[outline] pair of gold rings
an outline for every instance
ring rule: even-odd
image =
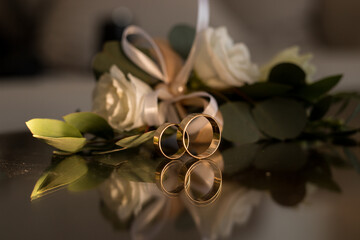
[[[207,158],[214,154],[218,148],[220,144],[221,138],[221,133],[219,125],[216,120],[212,116],[205,114],[200,114],[196,113],[189,115],[182,120],[180,124],[170,123],[165,123],[160,126],[155,132],[154,136],[153,141],[155,148],[158,152],[164,156],[169,159],[178,159],[183,156],[186,151],[191,157],[198,159],[202,159]],[[190,124],[195,120],[202,117],[207,119],[211,125],[213,133],[213,137],[209,146],[205,151],[199,154],[193,154],[189,149],[190,141],[188,131],[187,131]],[[167,129],[173,126],[177,128],[176,138],[177,140],[178,149],[175,153],[171,155],[167,155],[164,151],[162,145],[162,139],[164,134]]]
[[[183,189],[185,194],[193,204],[198,205],[206,205],[211,203],[215,201],[221,192],[222,186],[222,175],[221,171],[214,161],[206,159],[192,159],[184,163],[179,160],[166,160],[159,164],[156,171],[156,182],[158,186],[167,196],[172,197],[177,197]],[[192,190],[192,185],[197,185],[193,183],[196,182],[202,177],[196,174],[196,168],[201,167],[201,165],[205,165],[211,169],[212,173],[206,171],[206,174],[210,174],[213,176],[213,180],[212,184],[206,192],[194,194]],[[166,174],[171,168],[175,168],[179,169],[177,184],[171,188],[170,188],[164,183],[166,176]]]

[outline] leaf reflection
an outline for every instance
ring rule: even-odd
[[[77,155],[72,156],[68,157],[51,167],[50,170],[45,172],[40,178],[35,185],[35,186],[31,195],[32,200],[40,197],[49,192],[54,191],[73,182],[77,180],[86,174],[88,170],[84,159]]]
[[[222,146],[222,151],[213,155],[212,160],[222,172],[222,184],[221,191],[216,192],[216,197],[206,205],[200,206],[194,203],[184,191],[178,191],[175,197],[169,197],[158,188],[156,174],[159,174],[159,166],[166,166],[161,159],[156,157],[152,148],[145,146],[116,153],[94,156],[79,155],[54,157],[51,165],[43,174],[37,182],[31,197],[35,199],[64,187],[71,191],[86,191],[92,189],[97,189],[100,196],[100,210],[103,216],[113,225],[114,229],[131,231],[132,238],[156,239],[160,232],[169,224],[175,224],[182,228],[190,223],[198,229],[203,238],[212,239],[229,237],[235,226],[244,224],[249,220],[254,209],[260,202],[265,192],[269,192],[272,199],[280,205],[291,207],[296,206],[302,202],[307,195],[307,191],[310,184],[330,191],[341,192],[340,186],[333,180],[331,167],[349,167],[350,163],[343,159],[342,152],[332,146],[324,145],[320,146],[302,142],[260,142],[255,144],[248,144],[235,147]],[[191,176],[191,184],[184,181],[182,170],[170,170],[168,174],[171,186],[175,189],[182,184],[191,186],[195,189],[194,197],[200,199],[212,191],[214,173],[207,168],[199,168],[197,172]],[[185,157],[179,160],[180,164],[173,166],[178,167],[194,160]]]
[[[333,148],[328,152],[322,151],[329,146],[315,147],[304,142],[261,142],[254,144],[249,144],[233,148],[226,149],[223,154],[225,167],[224,175],[228,178],[233,180],[249,188],[254,188],[260,190],[268,190],[273,200],[279,204],[285,206],[295,206],[302,202],[306,196],[307,185],[312,184],[318,187],[337,192],[341,192],[340,186],[333,180],[331,170],[331,163],[335,166],[346,166],[345,162]],[[246,156],[246,164],[242,159]],[[241,161],[244,163],[237,163]]]

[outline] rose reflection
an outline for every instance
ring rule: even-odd
[[[223,185],[221,194],[218,199],[211,204],[204,206],[197,206],[193,204],[187,199],[183,197],[184,203],[191,214],[201,234],[203,239],[215,239],[229,237],[232,231],[235,226],[244,224],[248,221],[255,206],[258,205],[261,199],[262,193],[258,191],[248,189],[231,182],[224,182]]]
[[[249,219],[255,207],[260,203],[262,195],[267,192],[275,202],[283,206],[293,207],[303,202],[310,192],[308,186],[314,186],[332,191],[339,192],[340,188],[332,177],[330,163],[335,162],[337,167],[343,161],[331,155],[312,149],[305,151],[294,143],[276,143],[271,145],[246,145],[222,150],[222,155],[218,152],[210,159],[222,172],[222,185],[221,192],[211,191],[214,184],[214,172],[205,166],[197,168],[189,178],[189,184],[185,181],[179,182],[177,167],[187,163],[190,159],[182,159],[179,165],[175,165],[167,173],[171,183],[163,185],[169,189],[175,189],[181,185],[189,187],[189,192],[194,194],[192,200],[182,188],[178,193],[176,198],[168,196],[161,191],[156,184],[156,174],[163,159],[158,159],[152,155],[153,151],[143,148],[137,150],[99,156],[87,156],[74,155],[54,160],[52,165],[37,182],[34,191],[37,197],[58,190],[58,186],[66,187],[71,191],[83,191],[98,187],[101,198],[100,210],[106,219],[110,221],[117,230],[129,230],[133,239],[154,239],[169,226],[180,224],[182,213],[189,213],[193,221],[186,219],[188,223],[193,222],[204,239],[228,238],[235,226],[245,224]],[[203,199],[209,193],[215,193],[215,197],[204,205],[194,204],[193,199]]]
[[[120,223],[126,228],[130,228],[131,235],[133,239],[154,239],[158,232],[162,229],[166,219],[170,217],[172,202],[156,188],[156,185],[152,183],[130,181],[127,179],[120,176],[117,172],[113,172],[109,178],[99,187],[99,192],[104,205],[107,210],[113,213],[116,218],[112,220],[116,228]]]
[[[177,218],[180,213],[185,207],[190,213],[199,231],[204,239],[214,239],[228,237],[231,233],[234,226],[246,223],[250,217],[253,209],[260,201],[262,195],[260,192],[241,187],[237,184],[229,181],[224,182],[220,191],[216,195],[213,201],[205,205],[194,204],[194,201],[182,191],[179,198],[170,197],[159,189],[159,185],[152,183],[130,181],[126,178],[120,176],[118,172],[114,172],[102,185],[99,190],[103,203],[108,211],[112,212],[116,219],[112,219],[113,223],[122,223],[123,228],[129,228],[133,239],[155,239],[157,235],[169,220]],[[211,189],[211,181],[208,180],[214,177],[207,167],[201,167],[196,170],[196,175],[192,176],[193,186],[196,190]],[[217,165],[223,168],[223,161],[220,155],[215,155],[213,159]]]

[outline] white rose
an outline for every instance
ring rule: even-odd
[[[245,44],[241,43],[234,44],[225,27],[221,27],[216,29],[210,28],[207,29],[202,33],[199,44],[199,50],[198,55],[195,61],[194,69],[202,82],[210,87],[221,89],[234,86],[239,87],[246,83],[249,84],[253,83],[257,80],[259,73],[258,67],[251,62],[249,50]]]
[[[99,190],[101,199],[108,209],[123,223],[130,224],[131,239],[155,239],[159,232],[164,226],[164,219],[168,219],[174,210],[172,201],[160,191],[159,191],[155,183],[139,182],[134,182],[127,179],[114,172],[107,180],[100,185]]]
[[[305,71],[306,75],[306,80],[309,81],[316,70],[314,65],[309,62],[313,58],[312,54],[307,53],[309,54],[300,55],[299,52],[299,48],[298,46],[294,46],[284,50],[277,54],[277,55],[261,68],[261,75],[260,80],[265,81],[266,81],[271,70],[275,65],[286,62],[295,64],[299,66]]]
[[[118,217],[121,221],[126,221],[132,216],[137,216],[143,209],[149,201],[156,199],[157,204],[163,206],[168,199],[159,191],[154,183],[140,182],[134,182],[127,179],[115,172],[112,173],[108,179],[102,183],[98,189],[100,193],[101,198],[105,204],[111,211],[115,212]],[[162,207],[158,207],[159,209],[163,209]]]
[[[127,131],[145,125],[143,116],[144,102],[144,96],[152,90],[147,84],[130,74],[128,74],[129,82],[126,78],[122,71],[114,65],[110,68],[110,74],[108,73],[103,74],[96,85],[93,96],[93,111],[106,119],[113,128],[120,131]]]
[[[211,204],[204,206],[198,206],[193,204],[188,201],[184,201],[184,202],[196,223],[203,239],[210,239],[227,238],[231,235],[233,228],[237,225],[243,225],[249,220],[254,208],[260,203],[263,193],[259,191],[252,190],[242,187],[234,183],[224,181],[221,194],[217,200]]]

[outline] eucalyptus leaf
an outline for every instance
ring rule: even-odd
[[[110,139],[114,137],[114,132],[112,128],[105,119],[98,115],[94,113],[88,112],[79,112],[75,113],[72,113],[67,115],[63,117],[65,121],[66,122],[71,125],[78,129],[83,133],[90,133],[101,137],[108,138]]]
[[[156,162],[149,160],[151,158],[147,157],[142,156],[144,155],[139,154],[138,155],[134,157],[125,163],[118,169],[117,170],[117,174],[122,177],[130,181],[141,182],[155,182],[155,178],[156,166]]]
[[[305,109],[302,104],[294,100],[282,98],[273,98],[259,103],[258,102],[252,112],[258,127],[266,134],[274,138],[282,140],[295,138],[302,132],[306,124],[307,120],[306,113]]]
[[[286,63],[281,63],[273,67],[270,72],[268,79],[269,82],[273,82],[276,83],[289,85],[295,87],[301,87],[306,85],[305,78],[306,80],[306,75],[302,68],[295,64],[284,62]]]
[[[150,131],[143,134],[140,134],[124,138],[116,142],[116,146],[117,145],[124,148],[130,148],[135,147],[153,138],[154,136],[155,131]]]
[[[186,59],[191,49],[193,42],[195,38],[195,34],[196,32],[194,28],[188,25],[180,24],[182,25],[177,25],[172,28],[168,36],[168,39],[171,46],[183,59]]]
[[[283,172],[294,172],[299,170],[304,167],[307,161],[307,155],[298,142],[279,142],[281,143],[276,143],[268,145],[259,151],[253,164],[256,168],[262,170],[266,171]]]
[[[250,108],[246,103],[240,102],[229,102],[220,106],[220,110],[224,119],[224,126],[222,134],[223,137],[228,140],[239,144],[252,143],[257,141],[260,139],[261,135],[258,129],[250,112]]]
[[[60,137],[70,137],[79,138],[83,137],[79,130],[72,126],[62,121],[53,119],[41,119],[37,118],[39,119],[32,119],[26,122],[26,124],[29,129],[32,133],[34,135],[36,135],[46,137],[51,137],[55,138]]]
[[[125,76],[129,73],[137,77],[148,84],[152,85],[159,81],[159,80],[153,77],[142,70],[129,60],[124,53],[121,46],[121,42],[115,41],[105,42],[105,44],[102,52],[98,53],[95,57],[93,61],[93,68],[96,78],[99,79],[101,75],[109,71],[110,67],[113,65],[115,65],[124,72]]]
[[[306,179],[310,182],[321,188],[324,188],[331,191],[337,192],[341,192],[341,188],[340,187],[332,178],[331,168],[330,167],[328,161],[329,161],[328,156],[324,155],[324,153],[317,153],[311,160],[312,166],[305,172],[306,176]]]
[[[239,90],[248,96],[255,99],[273,97],[282,95],[286,93],[292,89],[292,86],[287,85],[274,82],[260,82],[249,85],[246,85],[242,87],[239,88]]]
[[[254,160],[257,153],[260,149],[260,145],[256,144],[244,144],[242,145],[233,147],[225,150],[221,152],[223,157],[224,163],[224,174],[228,174],[231,175],[238,172],[242,171],[248,168]]]
[[[70,183],[67,188],[71,191],[75,192],[84,191],[90,190],[95,188],[98,186],[108,178],[113,170],[113,168],[105,165],[101,165],[96,163],[91,163],[93,164],[88,165],[88,169],[87,173],[74,182]]]
[[[295,94],[297,96],[305,99],[309,101],[313,101],[313,100],[317,99],[327,93],[334,87],[338,84],[342,77],[342,75],[337,75],[329,77],[320,80],[309,85],[305,86],[298,90]]]
[[[37,135],[33,135],[34,137],[39,139],[56,148],[63,151],[73,153],[77,152],[83,148],[85,146],[86,142],[86,138],[80,137],[82,138],[70,137],[46,137]]]
[[[46,193],[59,189],[61,187],[69,184],[76,181],[87,173],[87,168],[85,160],[81,156],[75,155],[69,156],[71,157],[66,158],[60,162],[54,167],[50,170],[41,176],[37,182],[36,182],[35,186],[31,195],[31,199],[33,200],[42,196]]]

